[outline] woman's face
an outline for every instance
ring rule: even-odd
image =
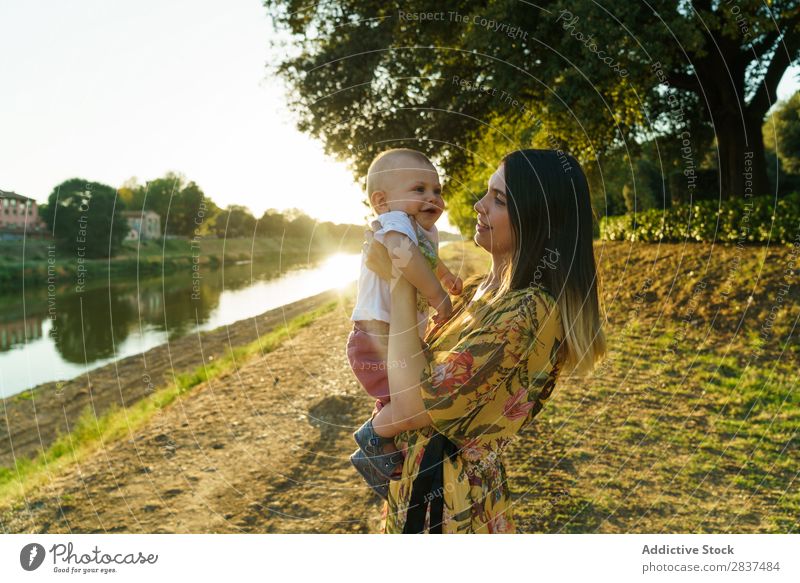
[[[513,236],[508,208],[509,200],[506,194],[506,188],[504,176],[504,166],[502,162],[495,173],[490,177],[486,194],[474,205],[474,209],[477,213],[477,222],[474,242],[495,256],[510,256],[513,251]]]

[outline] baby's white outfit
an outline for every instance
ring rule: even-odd
[[[366,253],[362,252],[361,263],[356,303],[350,321],[369,320],[377,320],[389,323],[390,319],[391,293],[390,282],[381,278],[366,266]],[[372,222],[374,237],[379,243],[384,243],[386,233],[393,231],[405,234],[415,245],[419,245],[419,239],[409,216],[404,211],[389,211],[378,215]],[[417,223],[416,228],[429,239],[435,249],[438,250],[439,240],[438,230],[435,225],[429,230],[424,229]],[[424,337],[427,325],[428,313],[418,312],[418,330],[420,337]]]

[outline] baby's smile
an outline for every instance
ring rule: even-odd
[[[438,208],[434,205],[433,205],[426,204],[421,207],[419,212],[422,213],[436,214],[441,210]]]

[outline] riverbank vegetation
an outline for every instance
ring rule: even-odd
[[[102,277],[154,275],[195,264],[216,267],[224,263],[282,261],[293,264],[302,259],[312,260],[338,252],[351,253],[359,251],[363,240],[363,226],[335,225],[335,229],[320,227],[311,235],[266,236],[229,238],[218,238],[212,235],[195,239],[164,239],[156,241],[124,242],[114,258],[78,260],[71,245],[47,239],[28,239],[24,241],[0,241],[0,287],[11,290],[20,288],[24,278],[26,285],[45,283],[51,275],[63,281],[74,279],[80,264],[87,273]]]

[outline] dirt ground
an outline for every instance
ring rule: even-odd
[[[633,245],[619,241],[597,249],[608,321],[609,358],[590,379],[560,381],[548,405],[506,453],[517,524],[522,532],[797,532],[800,509],[797,466],[800,401],[795,390],[800,353],[791,335],[800,312],[800,262],[793,265],[791,248],[713,248],[707,245]],[[344,352],[352,294],[345,293],[338,308],[298,332],[273,352],[241,363],[238,369],[194,388],[127,439],[110,444],[83,463],[76,465],[10,508],[0,509],[0,525],[4,532],[55,533],[116,532],[146,533],[257,532],[377,532],[381,507],[351,467],[347,457],[355,448],[350,434],[373,408],[350,372]],[[753,336],[762,333],[767,341],[760,352],[753,351]],[[779,295],[781,277],[788,277],[788,293]]]

